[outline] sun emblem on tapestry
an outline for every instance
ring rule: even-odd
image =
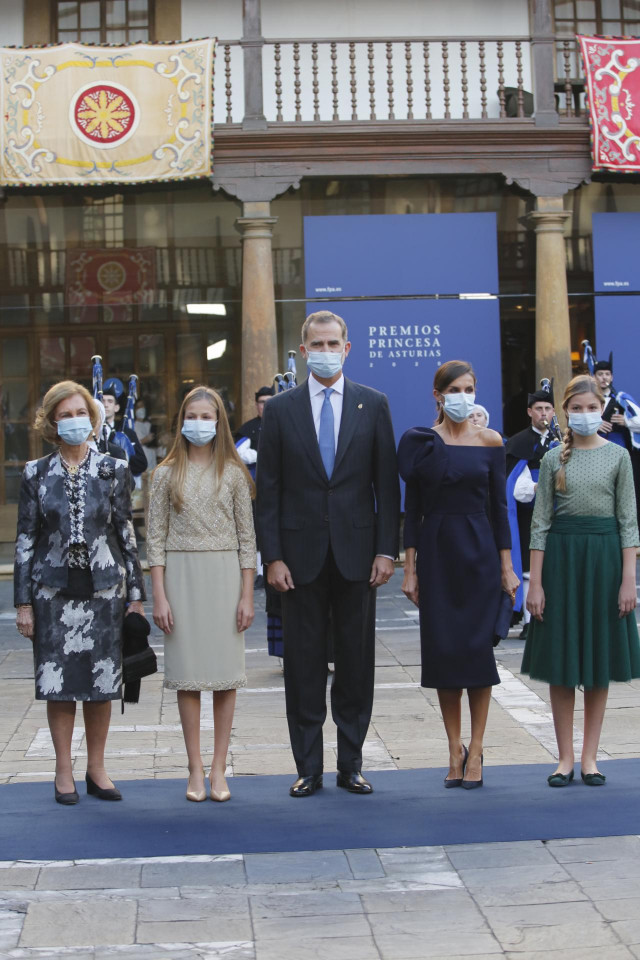
[[[624,172],[640,172],[640,39],[590,36],[579,36],[587,82],[587,94],[591,127],[592,162],[594,170],[609,169]]]
[[[213,83],[215,40],[209,39],[173,44],[140,44],[124,47],[103,47],[69,43],[43,48],[0,48],[0,185],[26,185],[146,182],[211,176],[212,170],[213,124]]]

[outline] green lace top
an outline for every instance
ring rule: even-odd
[[[547,537],[554,515],[617,517],[622,548],[639,546],[639,540],[634,483],[630,456],[626,449],[613,442],[608,442],[602,446],[590,449],[574,447],[566,467],[566,493],[555,490],[555,474],[560,465],[561,446],[553,448],[544,456],[541,464],[531,527],[530,549],[544,550]]]

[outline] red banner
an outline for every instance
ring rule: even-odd
[[[591,127],[592,163],[594,170],[606,169],[621,172],[640,172],[640,38],[627,38],[578,36],[584,62]]]
[[[140,248],[130,249],[116,248],[111,249],[75,250],[67,253],[66,274],[66,301],[71,309],[72,320],[79,322],[89,319],[92,307],[102,306],[104,321],[131,320],[130,304],[153,304],[155,288],[155,248]]]

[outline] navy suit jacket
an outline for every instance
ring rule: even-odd
[[[258,456],[256,522],[259,547],[265,563],[281,560],[289,567],[295,584],[309,584],[320,574],[330,545],[340,573],[347,581],[368,580],[374,558],[378,554],[396,557],[398,552],[400,496],[393,429],[386,395],[370,388],[345,379],[343,405],[335,463],[331,478],[327,476],[321,457],[312,414],[308,382],[277,395],[265,405]]]

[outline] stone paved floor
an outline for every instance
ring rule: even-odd
[[[479,960],[501,957],[529,959],[558,955],[568,960],[640,958],[640,838],[632,837],[438,847],[105,861],[0,863],[0,958],[191,958],[348,960],[475,957]],[[419,640],[415,612],[400,593],[398,576],[379,594],[374,715],[365,748],[365,770],[443,766],[447,751],[435,695],[419,687]],[[53,757],[44,704],[34,702],[30,651],[13,628],[10,583],[0,582],[0,783],[53,779]],[[264,613],[246,636],[248,688],[240,692],[231,748],[229,774],[295,774],[288,744],[280,664],[266,655]],[[554,739],[546,687],[518,676],[522,642],[512,638],[496,649],[502,684],[495,688],[485,749],[487,775],[492,764],[553,763]],[[108,769],[119,782],[142,777],[185,777],[184,753],[174,692],[162,691],[160,675],[143,683],[142,703],[114,716],[108,747]],[[602,757],[640,757],[640,681],[612,687],[602,740]],[[82,727],[73,739],[77,777],[82,780],[86,755]],[[335,769],[335,733],[327,721],[325,770]],[[204,729],[211,732],[211,704],[203,701]],[[155,631],[152,639],[161,653],[161,638]]]

